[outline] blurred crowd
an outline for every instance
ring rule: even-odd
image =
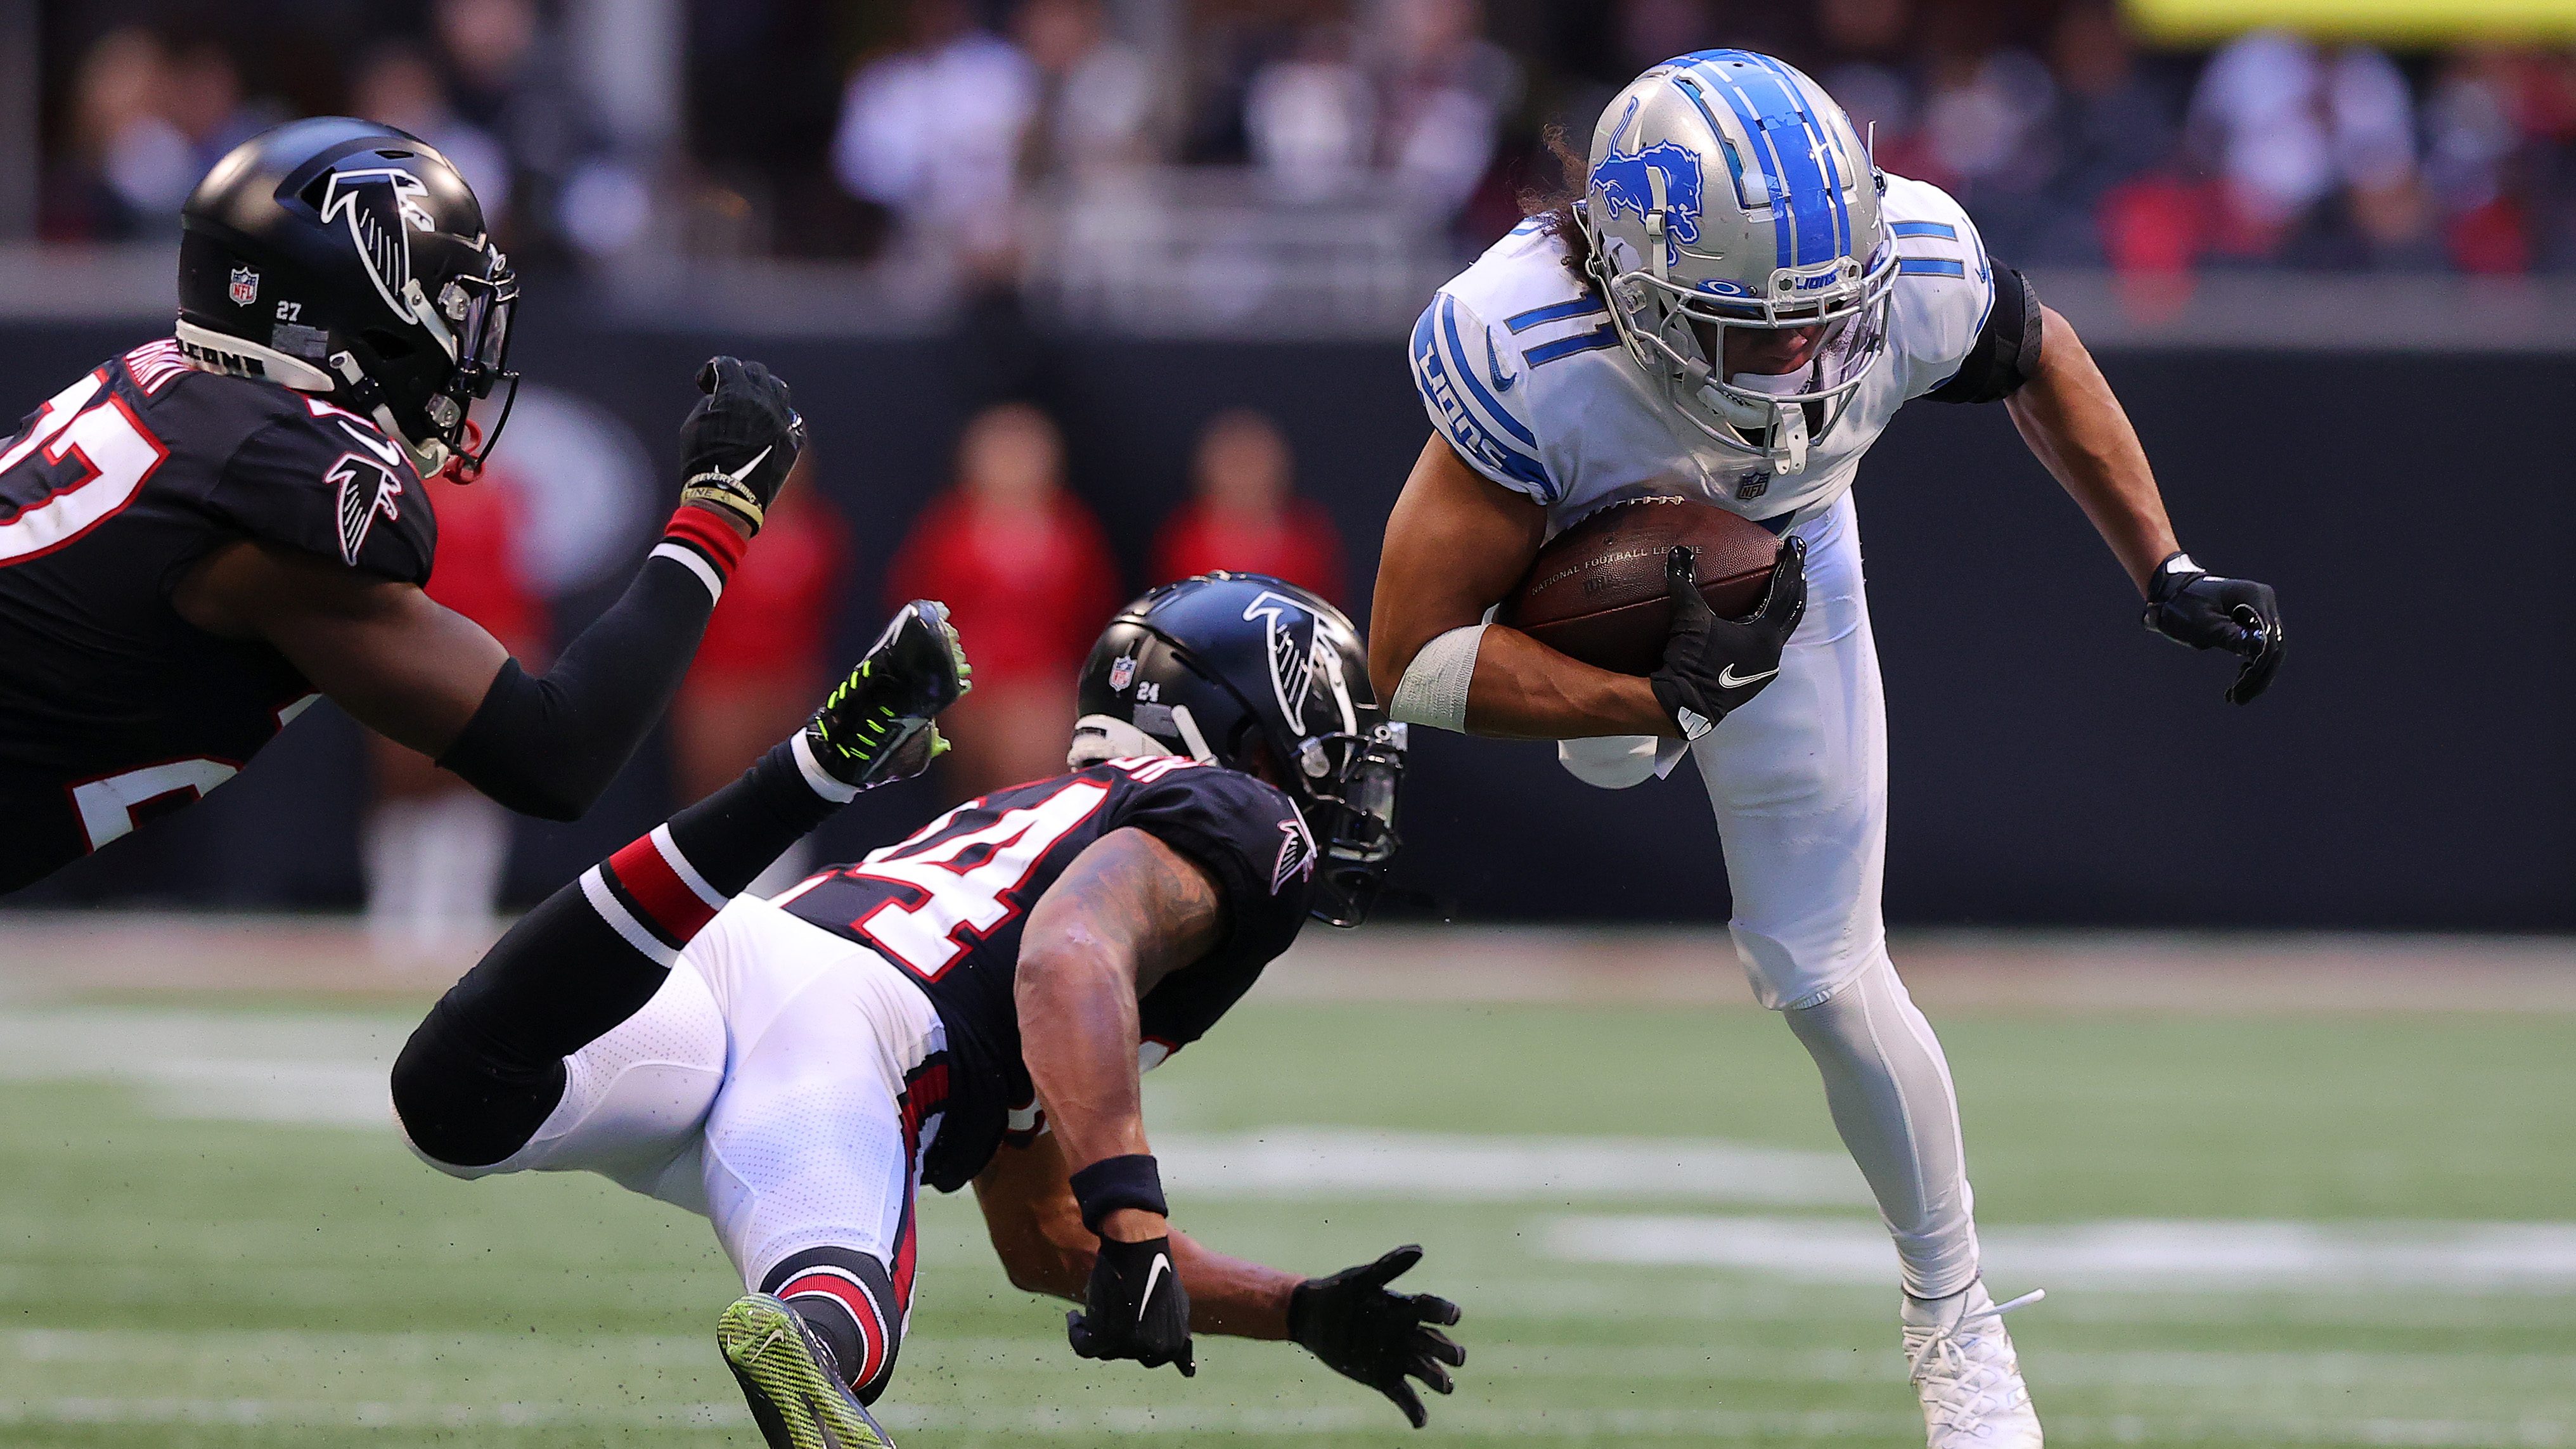
[[[37,223],[46,240],[120,239],[172,235],[178,206],[211,164],[244,138],[296,115],[335,112],[360,115],[405,129],[441,149],[475,188],[488,220],[519,252],[543,261],[561,252],[602,254],[630,245],[646,221],[648,158],[624,156],[574,83],[557,20],[539,0],[443,0],[347,9],[290,4],[250,15],[239,5],[116,3],[45,6],[49,49],[67,35],[77,42],[60,93],[45,96],[46,170]]]
[[[2400,54],[2256,31],[2206,54],[2144,49],[2104,0],[1264,0],[684,0],[685,155],[629,155],[584,104],[555,0],[288,0],[280,14],[333,16],[333,44],[281,50],[233,6],[174,9],[145,0],[48,0],[72,47],[47,102],[45,233],[58,239],[157,235],[196,174],[239,137],[296,111],[339,107],[405,126],[445,149],[475,183],[518,254],[610,254],[643,238],[658,209],[673,245],[708,250],[858,258],[913,246],[999,283],[1015,275],[1030,244],[1029,202],[1169,174],[1238,176],[1279,207],[1364,206],[1404,213],[1431,239],[1466,252],[1511,226],[1521,190],[1556,180],[1542,135],[1562,123],[1580,146],[1603,100],[1644,65],[1693,48],[1740,43],[1780,53],[1815,74],[1875,136],[1884,165],[1950,187],[2015,263],[2165,272],[2245,265],[2511,273],[2576,267],[2576,53],[2494,47]]]

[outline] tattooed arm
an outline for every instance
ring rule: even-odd
[[[1144,830],[1113,830],[1085,850],[1036,904],[1023,937],[1015,991],[1023,1055],[1051,1129],[1028,1148],[1003,1147],[974,1184],[994,1242],[1015,1285],[1079,1300],[1092,1269],[1098,1241],[1083,1225],[1068,1180],[1072,1171],[1109,1158],[1150,1152],[1142,1119],[1138,1064],[1139,1000],[1167,975],[1197,960],[1221,940],[1226,923],[1220,888],[1205,869]],[[1303,1278],[1209,1252],[1168,1227],[1164,1216],[1129,1207],[1106,1215],[1098,1236],[1132,1244],[1169,1237],[1195,1329],[1262,1338],[1286,1337],[1288,1297]]]

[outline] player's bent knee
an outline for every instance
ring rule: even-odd
[[[862,1403],[872,1404],[891,1380],[903,1329],[903,1308],[886,1264],[873,1254],[850,1248],[828,1246],[804,1250],[788,1257],[763,1275],[761,1289],[788,1304],[829,1347],[845,1380]]]
[[[1731,935],[1759,1005],[1775,1011],[1799,1011],[1819,1005],[1841,993],[1879,961],[1886,960],[1884,947],[1874,942],[1865,949],[1853,949],[1835,941],[1798,940],[1758,931],[1739,920],[1731,925]]]
[[[567,1077],[560,1059],[533,1070],[507,1061],[481,1045],[442,1003],[434,1007],[406,1043],[391,1071],[391,1096],[398,1123],[413,1150],[432,1165],[457,1176],[477,1176],[522,1150],[561,1099]]]

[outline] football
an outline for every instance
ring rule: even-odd
[[[1646,497],[1609,504],[1582,518],[1545,545],[1499,615],[1501,621],[1578,660],[1620,673],[1645,676],[1660,664],[1671,620],[1664,573],[1669,549],[1679,544],[1695,551],[1700,593],[1721,617],[1741,618],[1759,607],[1780,548],[1780,539],[1758,524],[1712,505],[1677,497]]]

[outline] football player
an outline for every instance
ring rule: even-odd
[[[1396,719],[1476,734],[1559,740],[1562,764],[1590,784],[1623,788],[1695,754],[1715,811],[1733,900],[1732,938],[1759,1000],[1780,1012],[1821,1069],[1834,1122],[1871,1186],[1903,1261],[1902,1334],[1934,1449],[2040,1445],[2040,1429],[2000,1313],[1982,1283],[1954,1091],[1938,1042],[1889,962],[1880,912],[1886,790],[1883,705],[1850,490],[1859,461],[1904,402],[2002,403],[2036,455],[2087,514],[2144,596],[2146,626],[2179,642],[2239,658],[2228,699],[2249,704],[2272,682],[2284,656],[2281,615],[2270,587],[2210,574],[2180,549],[2135,432],[2071,326],[1985,250],[1971,218],[1935,186],[1882,172],[1840,108],[1806,76],[1767,55],[1715,49],[1657,64],[1616,96],[1598,119],[1588,158],[1568,156],[1583,194],[1528,220],[1435,294],[1410,343],[1412,373],[1436,429],[1391,513],[1375,596],[1372,671]],[[1686,549],[1667,561],[1676,615],[1660,670],[1647,679],[1578,663],[1485,616],[1520,580],[1544,540],[1605,503],[1675,493],[1739,513],[1784,537],[1767,606],[1744,621],[1717,619],[1697,595]]]
[[[454,1176],[585,1169],[707,1216],[749,1291],[718,1318],[718,1344],[773,1449],[883,1444],[867,1411],[890,1379],[912,1301],[916,1187],[973,1188],[1012,1283],[1082,1304],[1066,1321],[1075,1353],[1194,1372],[1193,1331],[1293,1340],[1426,1422],[1413,1379],[1446,1394],[1464,1351],[1437,1328],[1458,1321],[1454,1304],[1386,1287],[1421,1256],[1405,1246],[1365,1266],[1315,1280],[1218,1254],[1174,1229],[1140,1112],[1139,1076],[1206,1032],[1314,916],[1344,926],[1364,915],[1393,851],[1404,738],[1370,693],[1361,638],[1334,608],[1306,590],[1259,575],[1210,574],[1155,590],[1112,620],[1084,666],[1068,773],[971,800],[857,862],[827,869],[771,901],[735,893],[857,790],[926,764],[932,716],[963,691],[962,667],[939,605],[911,604],[811,723],[743,777],[617,853],[526,916],[429,1014],[395,1063],[393,1095],[408,1142]]]
[[[507,420],[508,390],[489,437],[466,416],[476,402],[517,382],[505,364],[518,285],[465,182],[439,153],[410,135],[364,121],[322,117],[255,136],[215,165],[184,204],[176,333],[99,365],[37,408],[0,452],[0,892],[21,887],[221,784],[320,693],[514,809],[558,820],[580,816],[653,726],[679,684],[718,595],[794,461],[803,436],[786,387],[757,364],[717,357],[698,376],[705,397],[682,425],[682,504],[625,595],[534,678],[482,629],[425,596],[437,532],[421,477],[477,472]]]

